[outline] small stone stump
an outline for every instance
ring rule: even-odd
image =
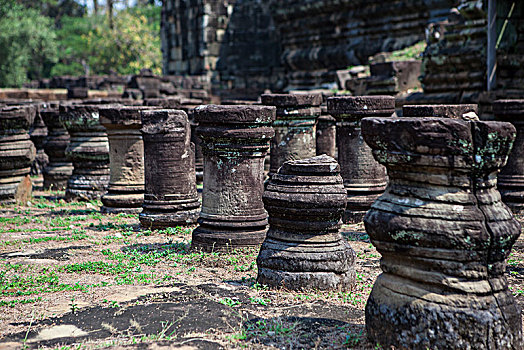
[[[48,130],[48,134],[43,144],[43,148],[49,159],[47,166],[43,169],[44,185],[44,189],[62,190],[66,189],[68,180],[72,174],[73,170],[73,166],[71,162],[66,156],[65,152],[70,140],[69,134],[60,122],[59,106],[57,102],[48,104],[47,108],[41,110],[40,115]]]
[[[110,173],[108,192],[101,197],[103,205],[101,209],[102,213],[138,213],[142,211],[145,184],[144,175],[144,148],[141,130],[141,111],[154,108],[152,107],[130,106],[103,106],[99,108],[100,122],[106,129],[109,143]]]
[[[318,118],[316,129],[316,154],[319,155],[325,154],[334,158],[337,156],[336,139],[336,120],[330,115],[327,110],[327,106],[322,105],[321,108],[321,114]]]
[[[263,94],[261,100],[263,105],[272,106],[276,106],[276,119],[273,123],[273,127],[275,131],[275,135],[271,141],[270,156],[270,164],[269,177],[276,173],[285,161],[304,159],[312,157],[316,155],[316,136],[315,127],[316,121],[321,112],[322,94]]]
[[[35,115],[35,110],[33,106],[0,106],[0,202],[12,202],[20,191],[31,193],[31,183],[29,179],[29,174],[31,170],[31,166],[35,158],[36,150],[32,142],[28,133],[29,129],[33,122]],[[28,183],[29,188],[23,185]]]
[[[515,126],[517,133],[514,145],[506,166],[502,168],[498,176],[498,188],[502,196],[503,201],[509,206],[513,213],[520,214],[524,212],[524,100],[499,100],[494,102],[493,107],[493,112],[498,120],[509,122]]]
[[[339,232],[341,225],[347,197],[338,163],[327,154],[303,160],[287,161],[271,179],[267,185],[263,197],[265,207],[269,214],[269,229],[257,259],[258,273],[257,281],[262,284],[294,290],[316,289],[345,291],[351,289],[355,280],[355,272],[354,267],[355,253]]]
[[[366,118],[362,120],[362,133],[376,160],[387,167],[389,180],[385,193],[373,204],[364,219],[366,231],[382,256],[380,265],[383,272],[376,280],[365,309],[367,334],[374,344],[378,342],[385,348],[418,349],[520,349],[522,345],[521,313],[508,287],[505,277],[506,260],[520,232],[520,226],[502,201],[496,186],[496,173],[505,164],[515,136],[515,128],[509,123],[476,121],[460,114],[460,118],[432,118],[423,113],[426,118]]]
[[[356,97],[345,96],[341,97],[332,97],[327,99],[328,113],[336,119],[336,134],[338,153],[338,162],[341,168],[341,173],[347,192],[347,207],[342,220],[346,223],[355,223],[360,222],[371,205],[383,192],[387,184],[386,169],[373,159],[371,150],[362,138],[361,129],[361,120],[365,117],[390,117],[395,111],[395,99],[390,96],[366,96]]]
[[[100,105],[86,105],[60,104],[60,121],[69,133],[70,137],[70,142],[66,150],[66,156],[72,161],[74,168],[73,173],[67,182],[66,199],[71,200],[88,200],[100,198],[105,192],[108,186],[110,177],[109,160],[109,147],[107,135],[104,127],[100,124],[99,113],[99,109]]]
[[[204,158],[204,179],[202,199],[202,210],[198,221],[200,225],[193,232],[192,248],[208,251],[223,251],[234,248],[260,245],[264,240],[267,229],[267,213],[262,202],[264,174],[264,159],[269,147],[269,141],[274,134],[271,124],[275,118],[275,107],[261,106],[226,106],[209,105],[197,107],[194,112],[195,120],[198,124],[197,135],[201,138]]]
[[[158,109],[141,111],[142,131],[144,143],[145,191],[143,209],[139,216],[141,227],[148,229],[154,229],[195,224],[198,217],[200,205],[196,188],[196,180],[194,162],[194,146],[190,141],[190,126],[186,112],[179,110]]]

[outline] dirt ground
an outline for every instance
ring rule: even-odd
[[[194,253],[189,250],[192,230],[179,228],[153,232],[139,230],[137,215],[104,215],[99,212],[100,202],[65,203],[62,192],[36,192],[34,198],[27,206],[5,205],[0,207],[0,349],[33,348],[73,349],[115,347],[137,348],[214,349],[298,349],[303,348],[334,349],[344,348],[381,349],[380,344],[372,344],[367,340],[364,325],[364,307],[374,281],[380,271],[379,264],[380,255],[370,243],[362,224],[343,226],[344,235],[357,254],[357,283],[355,291],[344,293],[272,291],[256,283],[256,250],[249,249],[231,254],[214,254]],[[507,268],[509,285],[520,306],[524,308],[524,244],[520,241],[511,253]]]

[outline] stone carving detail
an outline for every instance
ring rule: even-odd
[[[305,159],[316,155],[316,145],[315,128],[316,120],[321,113],[320,106],[322,102],[322,94],[266,94],[261,96],[262,105],[276,106],[276,119],[273,123],[273,127],[275,131],[275,135],[271,142],[270,167],[269,176],[271,177],[285,161],[294,160]]]
[[[328,98],[328,113],[334,117],[337,121],[336,131],[337,135],[338,161],[341,168],[341,173],[347,192],[347,205],[343,220],[347,223],[353,223],[361,221],[373,202],[383,193],[387,183],[386,169],[374,160],[371,151],[362,138],[361,129],[361,119],[365,117],[389,117],[395,112],[395,97],[387,96],[370,96],[354,97],[346,96]]]
[[[100,124],[99,115],[99,105],[86,105],[60,104],[59,110],[61,123],[69,133],[70,137],[70,141],[66,151],[66,156],[72,161],[74,168],[73,173],[67,182],[66,199],[87,200],[99,198],[105,193],[108,185],[110,176],[109,161],[109,148],[107,135],[104,127]]]
[[[524,100],[497,100],[493,105],[493,112],[498,120],[510,122],[515,126],[517,133],[514,145],[506,166],[502,168],[498,176],[498,187],[504,201],[511,209],[515,213],[522,213],[524,210],[524,134]]]
[[[30,139],[28,131],[34,120],[36,111],[34,106],[21,106],[0,106],[0,201],[10,201],[14,200],[19,186],[29,175],[36,153],[35,147]]]
[[[45,109],[40,112],[42,118],[48,130],[48,135],[43,144],[44,151],[49,156],[49,162],[43,170],[44,182],[44,189],[61,190],[67,188],[67,182],[73,171],[73,166],[70,160],[67,159],[65,152],[70,140],[69,134],[60,122],[59,106],[58,103],[52,103]]]
[[[372,149],[375,159],[388,168],[389,182],[385,192],[373,205],[364,218],[366,230],[377,249],[382,255],[381,266],[383,273],[377,278],[366,306],[366,326],[368,335],[374,343],[379,342],[382,346],[411,349],[453,349],[460,348],[483,349],[520,349],[522,342],[520,311],[507,287],[504,275],[507,258],[515,241],[520,233],[520,226],[502,201],[496,187],[496,172],[505,164],[515,136],[515,129],[510,123],[472,121],[464,118],[435,118],[419,113],[429,118],[367,118],[362,120],[362,132],[365,140]]]
[[[271,179],[267,185],[263,197],[265,207],[269,214],[269,229],[257,259],[258,271],[258,283],[295,290],[309,289],[332,290],[351,290],[355,280],[354,262],[355,253],[339,232],[346,203],[346,192],[340,172],[340,167],[334,159],[326,155],[323,155],[303,160],[287,161]]]
[[[264,159],[269,146],[269,141],[274,134],[271,124],[275,118],[275,107],[259,106],[226,106],[209,105],[196,108],[194,112],[195,120],[198,124],[197,135],[201,138],[204,158],[204,181],[202,199],[202,210],[198,221],[200,225],[193,232],[193,248],[209,251],[219,251],[233,248],[260,245],[264,239],[267,229],[267,214],[262,201],[264,174]]]
[[[143,211],[139,216],[141,227],[152,229],[194,224],[198,218],[200,205],[197,192],[194,159],[194,146],[190,141],[190,127],[187,115],[184,111],[162,109],[141,111],[142,128],[141,130],[144,140],[145,188]]]
[[[109,142],[110,178],[108,192],[102,196],[103,206],[100,211],[107,213],[141,213],[144,196],[144,147],[141,131],[141,118],[140,111],[155,107],[125,106],[103,106],[99,108],[100,122],[106,129]]]

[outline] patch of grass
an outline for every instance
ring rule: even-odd
[[[36,297],[38,298],[24,299],[19,299],[8,301],[0,300],[0,307],[6,306],[11,307],[15,307],[16,305],[23,304],[35,303],[40,301],[43,300],[42,297]]]
[[[95,273],[103,275],[115,275],[125,273],[134,268],[132,266],[121,262],[115,263],[109,263],[101,261],[89,261],[87,262],[70,264],[59,267],[58,271],[62,272],[73,273]]]
[[[100,284],[80,284],[82,283],[68,284],[60,283],[59,276],[54,270],[49,270],[45,268],[38,272],[27,276],[23,276],[19,274],[14,274],[8,275],[6,271],[0,271],[0,295],[20,296],[27,295],[65,291],[78,291],[87,292],[90,288],[108,285],[104,281]]]
[[[427,45],[425,41],[421,41],[413,45],[400,50],[394,51],[385,59],[388,61],[402,61],[414,59],[418,60],[422,60],[422,54],[426,48]]]
[[[32,238],[20,239],[22,240],[6,241],[0,242],[0,246],[6,246],[15,245],[23,243],[33,244],[46,242],[53,241],[57,241],[68,242],[87,239],[89,237],[84,233],[78,233],[70,236],[52,236]]]
[[[254,304],[262,305],[263,306],[267,306],[270,302],[270,300],[265,298],[257,297],[250,297],[250,302]]]
[[[344,345],[346,345],[350,347],[354,347],[358,345],[361,341],[363,335],[363,331],[361,331],[358,333],[352,333],[350,330],[345,337]]]
[[[227,297],[223,298],[221,298],[217,300],[219,303],[230,307],[237,307],[241,305],[241,302],[237,300],[232,299]]]
[[[268,320],[262,319],[252,322],[248,322],[245,324],[246,334],[246,339],[253,338],[257,338],[270,337],[272,338],[291,335],[289,334],[295,329],[299,322],[295,322],[288,324],[280,318],[276,318],[274,319],[270,319]]]

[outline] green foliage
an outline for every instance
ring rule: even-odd
[[[142,68],[151,68],[155,73],[160,74],[162,57],[160,48],[159,27],[160,20],[157,15],[160,8],[156,7],[152,8],[135,8],[119,11],[113,21],[113,28],[110,29],[106,16],[102,15],[79,18],[66,17],[62,19],[62,26],[58,33],[61,56],[60,62],[53,67],[51,75],[62,75],[66,74],[77,75],[84,74],[87,66],[90,74],[96,75],[114,72],[122,75],[138,73]]]
[[[37,10],[24,8],[13,0],[0,0],[0,54],[0,86],[15,87],[20,86],[29,79],[38,79],[48,75],[51,66],[56,62],[58,57],[57,53],[56,36],[51,19],[41,16]]]
[[[20,87],[25,81],[61,75],[100,75],[114,73],[122,75],[136,74],[143,68],[151,68],[156,75],[161,73],[162,54],[160,48],[160,5],[146,5],[131,7],[115,12],[111,29],[106,14],[86,15],[84,6],[73,0],[0,0],[0,77],[0,87]]]

